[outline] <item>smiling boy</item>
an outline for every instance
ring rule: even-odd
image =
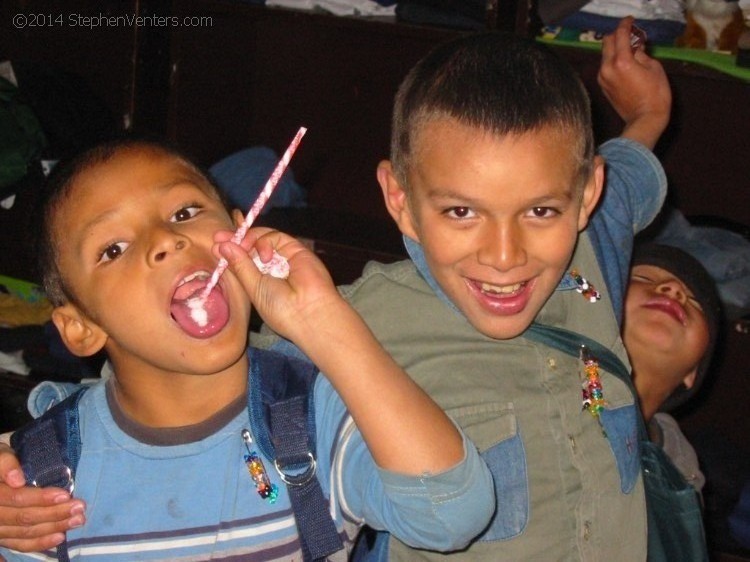
[[[632,375],[639,398],[642,412],[649,429],[651,440],[661,445],[689,482],[700,492],[705,482],[695,451],[670,413],[684,404],[698,392],[707,376],[719,330],[721,314],[720,302],[714,281],[700,262],[688,253],[675,247],[651,242],[637,245],[633,257],[631,277],[625,301],[623,337],[633,369]]]
[[[554,126],[542,126],[532,133],[499,135],[488,132],[477,134],[476,127],[451,118],[434,118],[413,127],[420,132],[413,138],[418,158],[402,180],[389,162],[381,164],[378,175],[391,214],[409,239],[420,242],[431,274],[453,304],[457,306],[476,329],[491,338],[509,339],[520,335],[534,319],[558,284],[569,263],[579,231],[583,229],[600,195],[603,171],[600,162],[595,170],[570,158],[570,144],[578,141]],[[585,158],[591,161],[591,145]],[[500,188],[504,197],[496,197]]]
[[[289,368],[281,357],[247,347],[251,302],[271,326],[294,341],[327,375],[317,377],[313,390],[317,454],[315,475],[328,502],[340,545],[327,552],[330,560],[345,560],[353,537],[364,522],[387,526],[413,544],[429,548],[458,549],[483,528],[494,507],[488,470],[455,426],[389,357],[353,309],[340,297],[322,263],[298,241],[274,231],[252,230],[240,247],[228,241],[233,224],[215,188],[191,163],[169,148],[145,141],[125,140],[93,148],[54,174],[42,213],[41,260],[46,291],[55,307],[52,318],[69,350],[84,357],[105,348],[115,374],[83,394],[78,404],[82,445],[75,481],[76,503],[87,503],[86,524],[68,531],[65,546],[72,559],[107,560],[227,559],[302,560],[311,547],[298,534],[291,502],[271,459],[259,453],[261,473],[278,486],[278,498],[257,483],[257,465],[247,466],[258,438],[251,430],[249,414],[260,370]],[[205,327],[178,311],[189,297],[203,290],[219,256],[231,264],[209,298]],[[289,261],[290,277],[284,280],[261,275],[247,254],[253,249],[267,263],[275,249]],[[0,560],[39,560],[40,555],[26,555],[0,547]],[[47,549],[40,559],[54,560],[59,553]],[[48,539],[51,547],[64,539],[58,532]]]
[[[646,511],[637,447],[635,398],[626,383],[595,364],[595,386],[588,386],[585,361],[526,336],[533,325],[548,325],[599,342],[628,364],[618,324],[634,233],[647,225],[660,209],[667,186],[662,168],[648,149],[654,141],[645,110],[625,132],[635,136],[606,142],[595,156],[588,98],[577,76],[563,61],[539,44],[516,37],[487,33],[455,40],[434,50],[414,67],[400,87],[395,100],[390,161],[381,162],[377,175],[388,211],[401,229],[410,260],[391,265],[369,264],[360,280],[342,290],[395,359],[463,427],[494,473],[497,509],[488,528],[466,549],[447,556],[456,560],[644,560],[646,556]],[[658,84],[667,84],[661,68],[642,52],[634,54],[626,44],[629,21],[625,21],[605,50],[605,57],[620,58],[637,67],[642,62]],[[414,550],[395,538],[380,533],[372,550],[359,551],[368,561],[386,553],[391,560],[442,560],[445,555]],[[669,117],[669,88],[656,104],[656,139]],[[582,390],[601,392],[603,410],[588,408]],[[629,108],[642,102],[632,97]]]

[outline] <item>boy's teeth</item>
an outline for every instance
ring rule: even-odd
[[[483,292],[490,292],[500,294],[509,294],[513,293],[517,291],[522,287],[521,283],[510,285],[503,286],[493,285],[486,283],[482,283],[481,288]]]
[[[208,273],[204,271],[199,271],[194,273],[187,276],[181,280],[178,286],[180,286],[197,278],[203,279],[208,278]]]

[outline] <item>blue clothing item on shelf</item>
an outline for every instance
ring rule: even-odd
[[[750,240],[741,234],[728,229],[715,226],[693,225],[678,209],[670,209],[654,236],[655,242],[680,248],[695,257],[706,269],[714,280],[726,313],[730,318],[741,316],[750,312]]]
[[[210,167],[209,174],[234,207],[246,213],[255,201],[278,163],[279,157],[273,150],[267,147],[259,146],[241,150],[226,157]],[[295,180],[292,168],[287,168],[278,183],[266,206],[262,209],[261,215],[274,207],[306,207],[306,192]]]

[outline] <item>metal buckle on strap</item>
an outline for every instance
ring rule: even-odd
[[[293,486],[302,486],[308,483],[315,475],[317,468],[316,460],[312,453],[308,452],[307,454],[310,462],[309,467],[304,472],[293,475],[288,475],[285,473],[283,468],[278,461],[278,459],[274,460],[274,466],[282,481],[288,485]]]
[[[43,471],[34,479],[30,482],[30,486],[39,487],[49,487],[47,486],[62,488],[72,495],[75,488],[75,482],[70,468],[66,466],[54,467]]]

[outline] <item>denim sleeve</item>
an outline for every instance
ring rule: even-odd
[[[442,551],[451,551],[464,548],[486,528],[495,510],[495,497],[493,480],[488,468],[468,439],[464,436],[464,459],[457,465],[442,473],[410,477],[377,468],[378,478],[371,478],[365,483],[360,480],[359,486],[373,486],[367,490],[366,504],[359,507],[370,525],[376,529],[389,531],[403,542],[413,547]]]
[[[608,286],[618,322],[621,323],[623,300],[629,276],[629,268],[635,234],[642,230],[652,222],[662,208],[667,192],[667,179],[661,164],[654,154],[640,143],[624,138],[615,138],[600,146],[599,153],[606,161],[606,178],[604,191],[600,203],[592,217],[587,231],[591,239]]]
[[[317,451],[319,473],[323,475],[323,488],[335,498],[346,518],[361,524],[367,524],[375,529],[388,531],[405,543],[417,548],[444,551],[463,548],[486,527],[495,510],[495,496],[492,475],[475,447],[462,432],[464,458],[452,468],[441,473],[410,476],[381,469],[376,464],[342,401],[325,376],[318,378],[315,387],[315,414],[318,446]],[[281,338],[255,342],[291,356],[304,357],[294,344]]]
[[[338,497],[344,516],[359,523],[365,523],[377,530],[385,530],[412,547],[441,551],[457,550],[464,547],[486,527],[495,509],[495,498],[492,478],[488,468],[471,442],[463,436],[465,456],[458,464],[441,473],[410,476],[381,469],[375,463],[354,423],[350,420],[340,433],[333,468],[334,495]]]

